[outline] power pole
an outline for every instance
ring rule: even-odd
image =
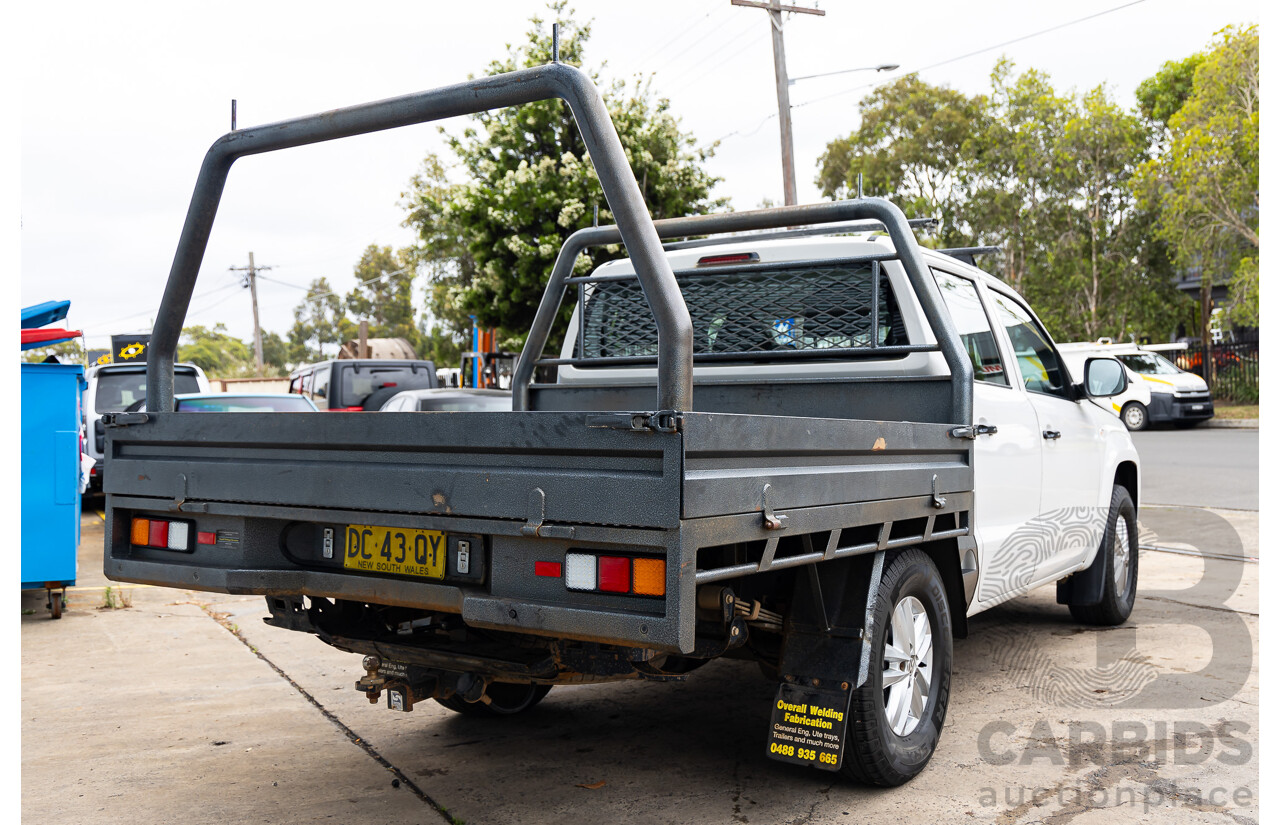
[[[825,16],[825,10],[806,8],[781,4],[780,0],[770,0],[766,3],[753,0],[731,0],[731,5],[766,9],[769,13],[771,26],[779,115],[785,205],[795,205],[797,201],[788,82],[782,27],[783,27],[782,12],[787,12]]]
[[[262,377],[264,366],[262,336],[260,324],[256,286],[256,276],[259,271],[270,270],[272,266],[255,266],[254,254],[251,250],[248,254],[249,258],[249,263],[247,267],[229,267],[231,271],[245,272],[244,285],[250,289],[252,302],[254,329],[254,344],[257,376]]]

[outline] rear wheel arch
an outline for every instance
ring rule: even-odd
[[[1139,481],[1137,464],[1132,461],[1123,461],[1117,467],[1114,477],[1114,484],[1124,487],[1128,492],[1135,508],[1139,505]]]
[[[957,638],[967,638],[967,621],[968,601],[965,596],[965,591],[961,569],[961,551],[955,539],[930,542],[918,548],[931,558],[945,585],[952,627],[952,637]]]

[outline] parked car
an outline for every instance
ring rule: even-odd
[[[1150,385],[1141,380],[1139,376],[1129,373],[1129,385],[1123,393],[1106,399],[1100,399],[1094,402],[1116,414],[1130,431],[1142,430],[1147,426],[1152,393]],[[1084,366],[1089,357],[1099,355],[1095,350],[1074,351],[1067,349],[1068,345],[1061,345],[1060,351],[1064,360],[1075,381],[1082,380]]]
[[[382,405],[381,412],[430,411],[511,411],[511,392],[506,390],[442,387],[433,389],[409,390],[395,394]]]
[[[124,363],[90,366],[85,373],[86,385],[82,405],[84,452],[95,460],[90,476],[87,492],[102,492],[105,433],[101,418],[103,414],[123,411],[146,396],[146,363]],[[208,393],[211,385],[203,372],[196,364],[179,364],[174,367],[174,385],[176,393]]]
[[[1168,423],[1178,426],[1190,426],[1213,417],[1214,405],[1207,383],[1199,376],[1182,369],[1157,352],[1147,350],[1136,344],[1075,343],[1061,345],[1063,353],[1076,375],[1087,357],[1107,356],[1117,358],[1125,367],[1131,385],[1125,393],[1112,399],[1113,408],[1131,431],[1142,430],[1152,423]]]
[[[317,408],[308,398],[298,395],[266,394],[216,393],[175,394],[175,412],[318,412]],[[126,412],[146,410],[145,398],[127,407]]]
[[[310,399],[319,410],[336,411],[376,411],[393,395],[403,390],[439,387],[434,362],[426,360],[358,359],[334,359],[299,367],[291,373],[288,392],[302,395]]]

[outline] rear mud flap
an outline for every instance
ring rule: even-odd
[[[852,689],[824,689],[783,682],[779,687],[773,710],[768,745],[768,756],[777,760],[836,772],[842,765],[847,719]]]
[[[1095,606],[1103,601],[1106,570],[1106,553],[1100,550],[1096,553],[1093,563],[1087,568],[1057,582],[1056,600],[1058,604],[1082,606]]]

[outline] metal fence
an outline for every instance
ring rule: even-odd
[[[1215,400],[1240,404],[1259,404],[1259,345],[1256,341],[1249,341],[1190,346],[1187,350],[1168,354],[1180,368],[1204,377],[1208,384]]]

